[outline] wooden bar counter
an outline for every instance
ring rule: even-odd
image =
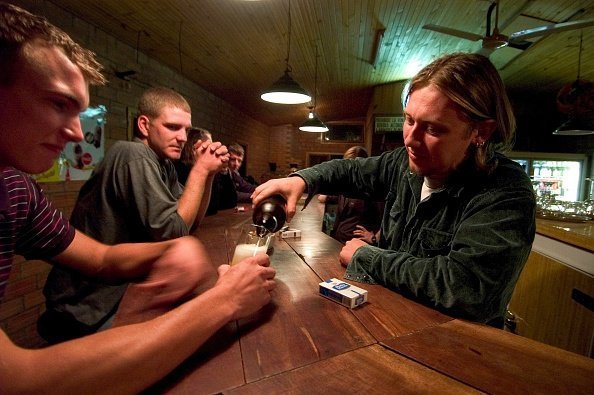
[[[529,338],[587,356],[594,357],[594,221],[574,222],[537,218],[536,223],[536,235],[531,252],[514,291],[509,309],[515,318],[515,329],[516,333]]]
[[[451,318],[380,286],[361,285],[369,292],[369,302],[353,310],[319,296],[318,283],[331,277],[342,278],[344,271],[337,259],[342,245],[320,231],[323,207],[313,200],[306,210],[298,211],[290,226],[303,232],[301,238],[282,240],[276,237],[270,264],[277,269],[277,288],[272,292],[272,303],[250,318],[228,324],[183,364],[145,393],[202,394],[222,393],[239,394],[264,394],[287,393],[297,394],[372,393],[515,393],[592,393],[594,386],[594,360],[500,330]],[[205,244],[216,264],[227,263],[241,224],[251,222],[251,207],[242,212],[228,210],[206,218],[196,234]]]
[[[583,222],[578,222],[556,221],[544,219],[537,219],[536,223],[537,233],[557,240],[594,253],[594,220]]]

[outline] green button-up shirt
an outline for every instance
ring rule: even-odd
[[[530,251],[535,232],[535,198],[529,177],[516,163],[501,155],[495,155],[499,166],[490,174],[479,173],[465,164],[453,174],[443,188],[420,202],[423,178],[412,173],[408,165],[408,155],[403,147],[376,157],[351,160],[332,160],[295,173],[306,181],[310,198],[317,193],[337,194],[366,199],[386,201],[378,246],[367,246],[357,249],[346,271],[345,278],[361,282],[378,283],[454,316],[491,324],[502,318],[517,280]]]

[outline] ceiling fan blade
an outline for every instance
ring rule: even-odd
[[[576,29],[585,28],[585,27],[594,26],[594,19],[586,19],[588,20],[583,20],[566,22],[544,26],[539,27],[520,31],[514,33],[509,36],[510,41],[514,41],[523,40],[534,37],[555,33]]]
[[[478,41],[484,38],[480,35],[476,34],[455,29],[445,27],[431,24],[427,24],[422,27],[425,29],[435,31],[441,33],[450,35],[458,37],[472,41]]]
[[[518,49],[523,50],[525,50],[529,48],[533,43],[533,42],[528,41],[524,40],[515,40],[515,41],[510,39],[507,46]]]

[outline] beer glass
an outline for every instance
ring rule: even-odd
[[[268,233],[261,238],[258,234],[258,225],[247,224],[242,226],[240,234],[236,244],[232,260],[230,264],[234,265],[243,260],[259,253],[266,253],[273,246],[271,245],[274,235],[273,233]]]

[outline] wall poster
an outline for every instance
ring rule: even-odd
[[[104,129],[106,121],[106,107],[102,105],[95,107],[90,107],[83,111],[80,115],[81,124],[84,138],[81,142],[75,143],[71,142],[67,143],[64,149],[51,168],[45,172],[32,176],[39,182],[55,182],[75,180],[87,180],[95,167],[104,157],[104,143],[105,139],[104,134]]]
[[[374,120],[374,131],[376,134],[395,133],[402,133],[404,121],[404,117],[400,115],[396,115],[392,116],[376,116]]]

